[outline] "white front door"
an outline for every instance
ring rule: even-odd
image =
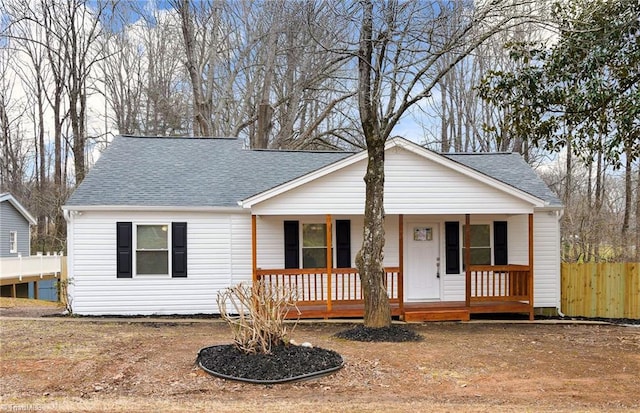
[[[440,300],[440,258],[439,227],[437,223],[408,223],[405,229],[406,239],[406,250],[404,272],[404,291],[405,301],[419,301]]]

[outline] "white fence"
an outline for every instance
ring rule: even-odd
[[[63,258],[63,254],[49,253],[45,254],[39,253],[36,255],[25,257],[20,256],[14,257],[0,258],[0,279],[11,279],[16,278],[20,281],[25,277],[42,276],[48,274],[54,274],[59,275],[61,271],[61,262]]]

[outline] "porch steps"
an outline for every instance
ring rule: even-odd
[[[428,309],[426,310],[409,310],[404,312],[404,321],[407,322],[442,321],[470,321],[470,311],[467,309]]]

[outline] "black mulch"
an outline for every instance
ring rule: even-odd
[[[316,347],[311,348],[289,345],[283,345],[274,347],[271,354],[246,354],[232,345],[219,345],[205,348],[200,351],[197,361],[201,366],[217,375],[226,376],[233,379],[257,381],[280,381],[300,379],[311,377],[318,373],[339,369],[343,363],[342,357],[334,351]]]
[[[358,325],[354,327],[337,333],[336,332],[335,337],[352,341],[371,342],[415,342],[423,340],[423,336],[406,327],[399,325],[391,325],[390,327],[376,328],[365,327],[364,325]]]

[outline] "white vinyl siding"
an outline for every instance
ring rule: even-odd
[[[553,210],[552,212],[536,212],[534,215],[534,272],[535,276],[534,281],[534,307],[555,307],[559,308],[560,304],[560,231],[559,218]]]
[[[560,298],[560,247],[559,224],[558,219],[554,212],[535,212],[534,217],[534,307],[558,307]],[[508,224],[508,264],[528,264],[528,215],[504,216],[496,215],[483,217],[471,216],[472,222],[507,220]],[[463,301],[465,297],[465,277],[463,272],[459,274],[447,275],[442,276],[443,284],[443,301]],[[459,217],[462,227],[465,217]],[[446,221],[457,220],[447,216]]]
[[[216,295],[218,291],[237,283],[251,281],[251,216],[245,213],[167,212],[108,212],[86,211],[80,215],[72,213],[68,226],[69,238],[69,275],[72,279],[72,307],[77,314],[97,315],[114,314],[184,314],[217,313]],[[125,279],[116,277],[116,225],[117,221],[131,221],[135,223],[187,222],[188,278],[142,276]]]
[[[134,212],[87,212],[72,215],[68,225],[69,275],[73,281],[71,288],[73,310],[79,314],[182,314],[217,313],[216,295],[219,290],[241,282],[251,282],[251,220],[249,214]],[[128,221],[137,222],[188,222],[188,278],[155,277],[151,276],[116,279],[116,221]],[[547,212],[538,212],[534,216],[535,254],[535,307],[557,307],[559,299],[559,232],[558,217]],[[301,224],[308,222],[323,222],[325,215],[319,216],[257,216],[258,266],[262,268],[283,268],[284,252],[283,220],[299,220]],[[528,259],[528,215],[472,215],[472,224],[502,220],[508,220],[509,264],[526,264]],[[385,266],[398,266],[398,215],[387,215],[385,222],[386,239],[384,262]],[[464,301],[465,278],[463,273],[441,275],[442,301]],[[337,215],[333,219],[349,219],[351,223],[351,266],[355,265],[355,256],[361,247],[363,216]],[[441,262],[444,262],[444,221],[464,222],[464,215],[430,215],[426,216],[405,216],[405,222],[421,219],[440,223]]]
[[[461,213],[484,214],[530,213],[533,209],[532,205],[504,191],[465,175],[456,170],[436,163],[401,148],[389,150],[385,156],[385,211],[386,215],[407,214],[444,214]],[[253,213],[259,215],[323,215],[329,213],[335,215],[360,215],[364,209],[365,189],[363,178],[366,166],[365,159],[257,204],[252,209]]]
[[[258,240],[257,259],[258,267],[264,269],[275,269],[284,268],[284,221],[298,220],[301,226],[308,223],[324,222],[325,216],[304,216],[300,217],[292,216],[259,216],[257,220],[257,236]],[[398,266],[398,244],[398,216],[386,216],[385,221],[385,231],[386,235],[384,263],[385,266]],[[355,268],[355,256],[362,246],[362,232],[364,220],[362,216],[346,216],[340,215],[332,217],[334,224],[336,220],[347,219],[351,221],[351,266]],[[333,244],[333,261],[335,265],[335,229],[332,234]]]

